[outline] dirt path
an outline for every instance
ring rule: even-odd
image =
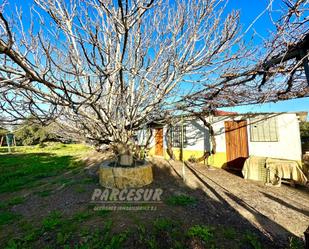
[[[274,187],[266,187],[263,183],[246,180],[240,177],[221,169],[209,169],[203,165],[197,165],[187,164],[185,171],[186,183],[190,187],[202,189],[205,193],[216,201],[221,202],[225,202],[233,208],[242,216],[264,233],[268,235],[270,239],[278,239],[285,238],[291,233],[302,238],[304,232],[309,224],[309,190],[301,187],[295,188],[284,185],[280,188]],[[168,167],[172,167],[176,174],[182,175],[182,163],[178,162],[160,162]],[[157,163],[161,159],[155,159]]]

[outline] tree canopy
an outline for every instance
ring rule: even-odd
[[[79,136],[98,145],[103,143],[120,144],[127,144],[133,139],[135,131],[144,127],[149,123],[181,109],[210,109],[231,105],[262,102],[304,96],[308,93],[308,85],[304,76],[303,63],[309,54],[305,48],[299,56],[288,61],[281,54],[302,43],[308,31],[304,0],[284,1],[286,7],[279,19],[272,21],[277,30],[267,38],[262,46],[256,46],[244,40],[244,32],[240,25],[240,15],[238,11],[227,11],[227,1],[217,0],[188,0],[173,1],[151,0],[103,0],[69,0],[35,0],[35,4],[31,10],[30,25],[25,25],[21,12],[15,13],[13,20],[5,4],[1,7],[0,52],[0,111],[6,115],[1,123],[13,123],[32,115],[43,123],[51,120],[58,123],[61,128],[61,132],[67,136]],[[283,58],[274,64],[273,58]],[[270,10],[272,0],[266,10]]]
[[[301,122],[300,125],[300,133],[302,138],[309,138],[309,123],[308,121],[306,122]]]

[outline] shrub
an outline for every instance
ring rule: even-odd
[[[19,128],[14,132],[16,141],[18,144],[27,146],[28,145],[42,144],[43,142],[50,141],[59,141],[59,139],[57,135],[52,132],[51,126],[43,126],[40,124],[35,123],[31,122],[31,118],[29,118],[29,119],[20,124]]]
[[[300,125],[300,133],[301,137],[307,137],[308,139],[309,135],[309,122],[301,122]]]
[[[10,132],[6,129],[1,127],[0,128],[0,137],[3,136],[4,136],[8,133]]]

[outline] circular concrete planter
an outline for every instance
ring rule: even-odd
[[[134,167],[111,167],[112,161],[106,161],[100,166],[99,173],[100,183],[103,187],[110,188],[121,188],[119,189],[128,188],[137,188],[142,187],[151,183],[152,183],[153,179],[152,167],[150,163],[146,162],[142,165]]]

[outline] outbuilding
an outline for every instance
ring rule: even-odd
[[[221,111],[217,111],[212,115],[203,118],[211,127],[211,132],[199,118],[194,115],[183,116],[175,119],[176,121],[169,125],[163,122],[150,125],[153,135],[150,141],[150,155],[162,157],[169,159],[168,144],[169,144],[176,159],[191,160],[203,157],[209,151],[209,156],[205,158],[204,163],[216,167],[227,167],[235,169],[241,169],[246,159],[250,156],[257,156],[293,160],[300,163],[302,158],[301,141],[300,137],[299,122],[307,119],[307,112],[253,113],[240,114]],[[145,143],[147,131],[139,133],[139,138],[140,144]]]

